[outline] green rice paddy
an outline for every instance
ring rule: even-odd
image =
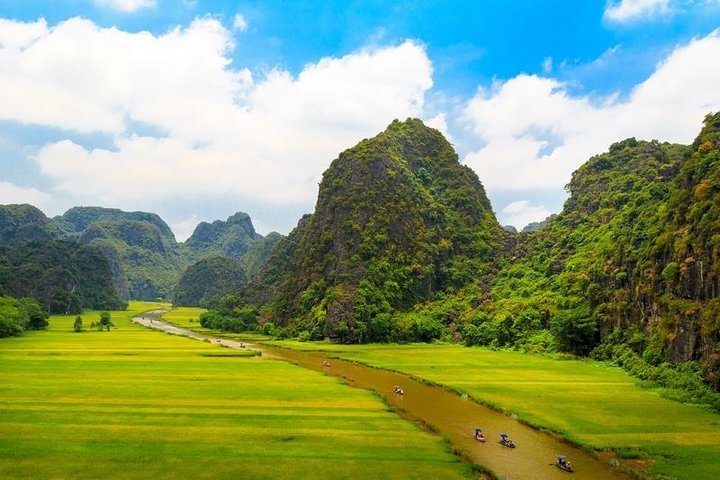
[[[399,418],[371,393],[349,387],[327,376],[286,363],[250,357],[227,350],[215,345],[151,331],[128,321],[134,315],[160,305],[134,302],[128,312],[112,312],[116,328],[109,332],[72,332],[74,316],[52,317],[49,330],[0,340],[0,478],[201,478],[434,478],[462,478],[469,475],[468,468],[447,452],[442,440]],[[85,327],[100,318],[98,312],[82,315]]]

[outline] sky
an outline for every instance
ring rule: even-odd
[[[289,233],[303,213],[313,212],[322,173],[342,151],[382,131],[394,119],[416,117],[445,134],[457,150],[461,162],[472,168],[483,182],[501,224],[520,227],[561,211],[573,170],[624,137],[691,144],[707,113],[720,110],[720,0],[585,0],[383,1],[23,0],[0,0],[0,204],[31,203],[53,217],[78,204],[158,212],[182,242],[200,222],[226,218],[238,210],[249,213],[259,233]]]

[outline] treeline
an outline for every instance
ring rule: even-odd
[[[24,330],[37,330],[46,328],[48,325],[48,315],[36,300],[29,298],[22,298],[18,299],[10,296],[0,296],[0,338],[20,335]]]

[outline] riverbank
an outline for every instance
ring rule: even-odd
[[[325,351],[330,356],[405,373],[432,383],[444,386],[515,416],[535,426],[554,431],[574,442],[595,450],[612,449],[624,457],[646,456],[651,462],[648,473],[659,478],[716,479],[720,466],[720,416],[702,407],[667,400],[651,390],[638,387],[636,381],[619,368],[587,360],[558,360],[546,356],[453,345],[337,345],[324,343],[281,341],[269,343],[288,348]]]

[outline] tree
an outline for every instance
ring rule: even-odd
[[[26,329],[37,330],[46,328],[49,324],[47,320],[48,316],[43,310],[39,303],[35,300],[30,298],[23,298],[19,300],[19,305],[26,319]]]
[[[551,330],[557,341],[559,348],[563,351],[574,353],[578,355],[586,355],[596,346],[599,341],[598,329],[596,322],[591,316],[588,306],[582,306],[573,309],[560,311],[555,314],[551,321]]]
[[[82,318],[79,316],[78,315],[75,319],[73,327],[75,332],[81,332],[82,330],[82,323],[83,325]]]
[[[110,332],[110,327],[115,326],[111,319],[111,313],[106,311],[102,311],[100,315],[100,320],[98,326],[99,331],[105,329]]]

